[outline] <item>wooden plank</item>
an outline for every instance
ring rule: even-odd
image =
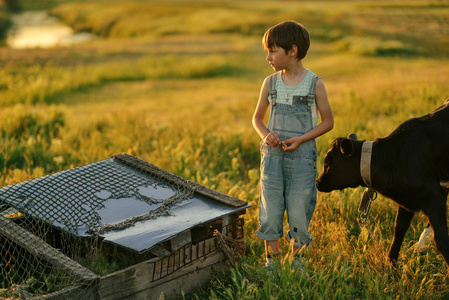
[[[192,242],[191,234],[190,229],[189,229],[178,234],[170,240],[171,246],[171,250],[174,251],[178,250],[178,249],[187,244]]]
[[[228,227],[230,223],[230,217],[231,216],[227,215],[222,218],[223,222],[222,220],[222,228],[221,233],[227,235],[228,233],[229,228]]]
[[[208,254],[197,263],[191,264],[164,278],[147,284],[140,289],[136,289],[136,286],[129,286],[124,285],[119,288],[117,287],[112,288],[121,294],[119,295],[115,294],[111,291],[111,287],[102,286],[103,280],[100,283],[100,299],[105,300],[139,300],[158,299],[162,292],[163,292],[166,297],[180,295],[182,291],[189,293],[200,287],[208,281],[212,276],[212,267],[218,266],[222,261],[220,252],[216,251]],[[108,294],[105,293],[106,290]]]
[[[148,251],[153,254],[159,257],[166,257],[172,254],[173,253],[163,247],[159,245],[154,245],[156,246],[151,247]]]
[[[216,239],[212,238],[204,241],[201,241],[195,245],[193,245],[190,247],[185,247],[184,250],[185,255],[183,258],[179,255],[181,251],[176,251],[172,256],[162,258],[154,263],[155,267],[153,277],[153,281],[158,280],[166,276],[187,264],[191,263],[195,263],[196,260],[200,259],[207,254],[212,252],[216,250],[215,244],[215,240]],[[178,267],[176,267],[176,258],[179,258]]]
[[[178,269],[184,265],[186,261],[186,249],[187,248],[183,247],[174,253],[175,263],[174,261],[174,266],[177,270]]]
[[[88,286],[84,285],[80,285],[76,286],[73,286],[57,292],[32,298],[34,300],[74,300],[85,299],[98,300],[100,299],[98,294],[96,285],[92,285]]]
[[[37,257],[44,260],[49,263],[73,276],[78,280],[90,282],[98,280],[101,278],[91,271],[85,268],[76,262],[67,257],[38,237],[11,221],[0,215],[0,235],[2,235],[19,245]]]
[[[144,262],[107,275],[100,279],[99,292],[100,299],[105,300],[123,299],[139,290],[144,289],[147,284],[152,281],[155,263]]]
[[[209,281],[212,277],[213,268],[221,266],[223,262],[222,257],[220,252],[216,251],[205,256],[199,264],[193,264],[179,272],[174,273],[158,281],[154,282],[154,284],[147,289],[136,293],[125,298],[122,299],[127,300],[155,300],[160,299],[161,294],[164,294],[165,299],[178,299],[181,295],[181,290],[185,293],[190,293],[198,289]]]
[[[15,214],[19,212],[16,208],[12,207],[10,207],[6,209],[2,211],[1,210],[1,214],[6,217],[8,215]]]
[[[157,260],[153,259],[135,265],[130,267],[105,276],[100,279],[99,290],[100,299],[110,300],[121,299],[136,299],[131,296],[137,293],[147,295],[143,291],[149,290],[153,287],[176,278],[183,275],[219,262],[222,256],[220,252],[216,249],[214,240],[213,238],[196,245],[181,249],[174,253],[169,257],[161,258]],[[200,253],[207,253],[202,257],[197,255]]]

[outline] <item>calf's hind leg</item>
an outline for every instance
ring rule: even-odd
[[[430,211],[423,211],[428,217],[431,225],[434,232],[434,240],[437,248],[442,255],[446,263],[448,271],[449,269],[449,241],[447,221],[447,215],[446,211],[447,209],[446,200],[444,197],[444,201],[439,203],[441,204],[437,206],[431,206],[432,210]]]
[[[392,264],[396,265],[399,254],[400,248],[402,244],[405,235],[411,223],[414,213],[415,212],[407,210],[403,207],[399,206],[396,217],[393,240],[390,248],[389,255],[389,259]]]

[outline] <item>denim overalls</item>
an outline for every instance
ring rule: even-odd
[[[283,219],[285,209],[287,213],[289,227],[288,238],[294,240],[294,244],[299,247],[310,244],[313,236],[307,231],[316,205],[316,141],[313,139],[302,144],[293,152],[285,152],[281,146],[273,148],[262,141],[260,146],[261,154],[261,162],[260,169],[261,173],[260,186],[259,216],[260,226],[256,235],[263,240],[276,240],[283,236]],[[312,129],[316,123],[313,119],[312,107],[316,108],[315,95],[317,76],[313,77],[308,94],[304,96],[294,96],[292,105],[280,103],[276,103],[277,92],[275,88],[278,73],[274,73],[270,79],[270,94],[271,98],[270,109],[270,116],[267,130],[276,132],[282,141],[293,137],[302,135]]]

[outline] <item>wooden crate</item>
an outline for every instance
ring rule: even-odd
[[[220,250],[217,244],[217,240],[213,238],[192,242],[190,231],[186,231],[173,238],[170,242],[173,252],[163,248],[157,251],[159,256],[107,275],[100,277],[76,263],[67,263],[71,259],[64,257],[66,269],[70,269],[72,265],[76,266],[76,270],[68,270],[73,273],[83,274],[86,284],[73,287],[34,299],[49,299],[53,300],[68,299],[77,300],[81,298],[109,300],[127,299],[132,300],[147,299],[158,299],[162,295],[172,297],[180,296],[182,292],[187,294],[197,290],[212,278],[214,269],[223,267],[227,263],[227,259]],[[240,217],[245,211],[230,215],[214,221],[222,225],[222,233],[244,245],[243,228],[243,221]],[[89,278],[88,283],[85,278]]]

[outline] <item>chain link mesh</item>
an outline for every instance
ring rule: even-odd
[[[59,299],[64,299],[65,291],[72,291],[71,296],[75,295],[77,299],[91,299],[96,297],[94,288],[90,293],[88,287],[94,286],[102,274],[98,270],[99,262],[109,257],[119,255],[120,249],[100,243],[102,233],[112,230],[127,228],[140,221],[171,214],[170,207],[192,196],[198,185],[188,181],[167,180],[166,172],[137,158],[124,154],[119,154],[102,161],[9,186],[0,189],[0,297],[12,299],[25,299],[58,295]],[[158,203],[157,208],[146,213],[115,224],[103,224],[97,210],[103,208],[106,200],[131,196],[150,204]],[[174,194],[166,199],[157,199],[141,194],[138,187],[160,186],[173,188]],[[130,264],[147,259],[149,254],[134,254],[127,255],[134,259],[128,259]],[[108,191],[107,196],[99,195],[99,191]],[[78,287],[82,292],[77,293]]]

